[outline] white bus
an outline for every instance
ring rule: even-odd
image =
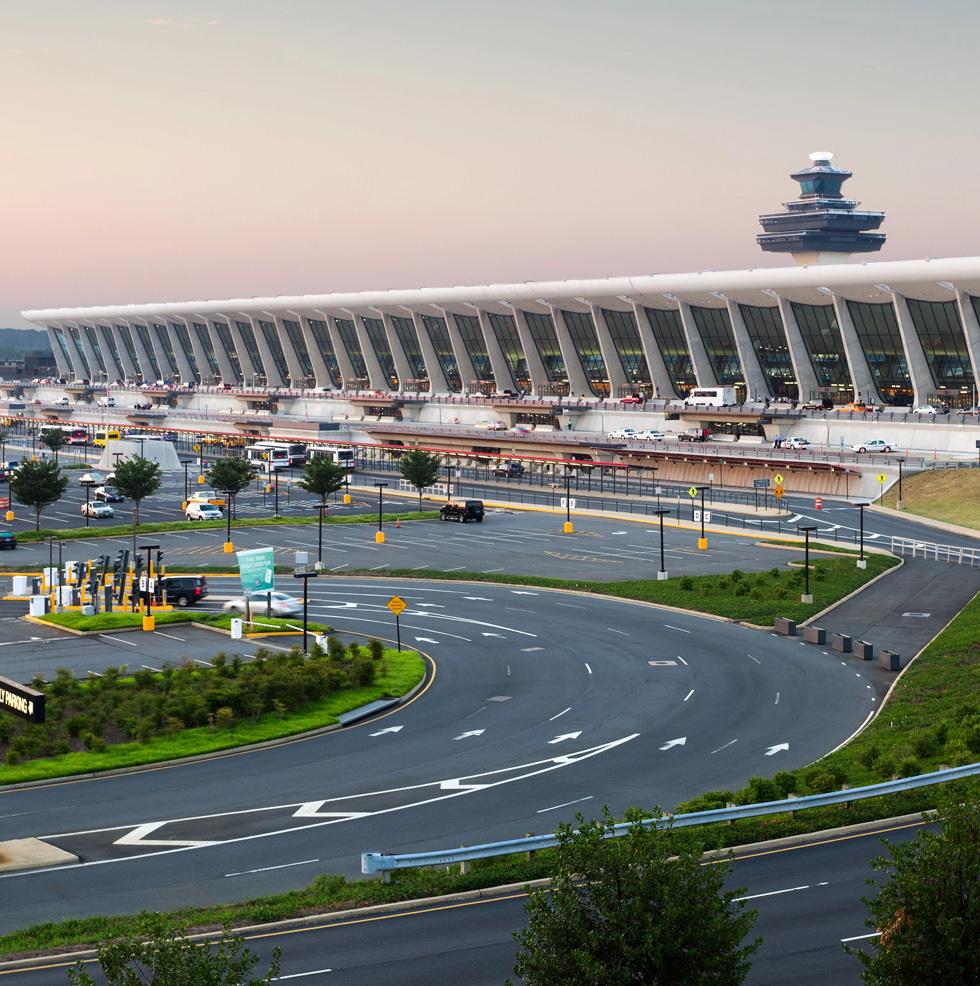
[[[320,457],[329,456],[335,464],[343,466],[347,472],[354,472],[356,468],[355,453],[354,448],[331,445],[309,445],[307,449],[307,457],[312,460]]]
[[[306,462],[307,447],[305,443],[268,440],[256,443],[256,446],[260,446],[264,448],[278,450],[287,452],[290,466],[302,465]]]
[[[289,467],[291,463],[288,448],[284,446],[278,447],[274,444],[270,447],[264,443],[254,445],[244,448],[244,456],[256,470],[264,472],[278,471]]]
[[[709,387],[692,389],[685,398],[685,404],[696,406],[727,406],[737,404],[735,387]]]

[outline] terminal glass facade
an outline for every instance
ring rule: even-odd
[[[493,379],[493,372],[485,339],[477,316],[466,315],[453,313],[454,322],[459,333],[466,353],[473,367],[474,372],[479,380],[487,381]]]
[[[588,386],[594,395],[602,397],[608,396],[610,389],[608,375],[600,347],[597,333],[590,314],[562,310],[562,316],[572,344],[584,373]]]
[[[142,344],[150,363],[152,371],[152,379],[155,380],[160,378],[159,368],[155,352],[150,335],[148,326],[142,323],[134,323],[137,334]],[[144,380],[147,376],[144,370]]]
[[[201,378],[196,353],[191,343],[190,336],[186,325],[179,323],[170,323],[176,335],[178,342],[190,365],[195,381],[200,382]]]
[[[245,352],[252,366],[252,372],[264,375],[265,371],[253,328],[250,322],[240,320],[235,323],[244,344]]]
[[[533,343],[543,366],[548,384],[568,384],[568,378],[565,365],[551,315],[524,311],[524,317]]]
[[[488,318],[496,339],[515,385],[522,389],[530,390],[531,384],[526,358],[521,342],[514,317],[509,315],[493,313],[488,313]]]
[[[232,338],[231,332],[227,323],[215,321],[212,324],[218,337],[219,343],[224,351],[232,367],[236,380],[242,380],[242,372],[241,365],[236,346]]]
[[[107,372],[101,351],[94,328],[87,326],[83,326],[84,331],[89,345],[89,350],[93,353],[98,364],[101,370]]]
[[[363,322],[369,340],[390,388],[397,389],[398,385],[398,376],[394,360],[388,340],[383,320],[375,318],[364,318]]]
[[[352,365],[357,381],[368,382],[368,376],[365,362],[353,320],[337,318],[335,322],[339,336]]]
[[[396,335],[408,362],[409,370],[417,385],[424,383],[427,387],[429,380],[414,321],[413,319],[400,316],[392,316],[391,319]]]
[[[601,311],[630,388],[635,391],[643,390],[648,393],[652,391],[653,384],[634,315],[632,311],[623,312],[603,309]]]
[[[696,377],[679,311],[645,308],[646,316],[666,369],[674,388],[675,396],[683,396],[691,389],[697,386]]]
[[[796,398],[800,395],[781,317],[778,308],[753,306],[740,304],[739,310],[771,395]]]
[[[973,371],[966,345],[965,333],[959,317],[956,302],[926,302],[908,298],[906,302],[934,382],[935,386],[942,389],[967,387],[972,388],[974,381]]]
[[[331,381],[336,388],[343,388],[342,374],[330,336],[327,324],[324,320],[311,319],[307,320],[314,342],[327,369]]]
[[[68,326],[68,336],[78,357],[80,364],[83,368],[85,378],[91,380],[92,374],[88,361],[85,355],[78,328],[73,326]]]
[[[178,371],[178,366],[176,357],[170,336],[165,324],[157,323],[152,323],[152,328],[158,343],[158,350],[163,356],[167,363],[166,369],[168,376],[172,378]]]
[[[272,357],[275,368],[283,384],[289,380],[289,373],[283,351],[283,347],[275,323],[259,319],[258,326]]]
[[[116,379],[121,379],[126,376],[112,329],[111,325],[98,324],[97,331],[101,335],[104,344],[103,349],[111,358],[114,364],[115,368],[111,375]]]
[[[690,311],[707,353],[715,379],[715,384],[719,386],[733,386],[744,382],[744,378],[728,310],[691,306]]]
[[[886,404],[910,404],[913,399],[913,390],[906,357],[893,304],[876,304],[847,301],[848,310],[880,396]]]
[[[441,317],[422,314],[421,320],[433,347],[449,388],[453,393],[459,393],[462,388],[460,375],[456,358],[451,342],[445,320]]]
[[[283,319],[283,325],[297,358],[304,378],[313,378],[313,367],[300,322],[293,320]]]
[[[116,328],[122,338],[124,346],[129,357],[135,373],[140,374],[141,368],[137,355],[131,332],[127,325],[117,324]]]
[[[833,305],[811,305],[793,302],[791,307],[817,380],[818,387],[846,391],[851,390],[851,378],[845,357],[842,336]]]

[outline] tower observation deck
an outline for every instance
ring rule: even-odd
[[[759,220],[765,232],[756,236],[762,251],[792,254],[798,266],[845,263],[851,253],[868,253],[880,250],[886,238],[884,233],[868,232],[879,228],[885,217],[885,213],[857,210],[858,202],[845,199],[840,190],[843,182],[852,177],[852,172],[831,166],[832,152],[815,152],[809,155],[812,165],[790,176],[802,186],[799,200],[785,203],[787,212],[761,215]]]

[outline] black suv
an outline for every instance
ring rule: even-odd
[[[182,576],[167,576],[158,580],[156,589],[158,600],[161,600],[161,593],[166,592],[166,602],[180,608],[195,604],[208,595],[207,579],[203,576]]]

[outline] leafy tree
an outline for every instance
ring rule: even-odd
[[[224,457],[217,459],[205,473],[206,480],[216,491],[228,493],[232,499],[248,487],[255,477],[251,464],[243,458]],[[233,504],[229,504],[229,510]]]
[[[42,431],[38,440],[40,444],[46,447],[54,453],[56,461],[58,451],[68,443],[68,439],[61,428],[53,428],[51,429]]]
[[[555,872],[551,889],[531,890],[526,905],[528,928],[513,934],[522,947],[514,970],[528,986],[633,986],[640,983],[680,986],[726,986],[742,982],[750,966],[748,959],[762,940],[745,941],[758,913],[736,899],[744,890],[722,888],[732,863],[704,866],[699,848],[678,847],[669,830],[642,825],[638,808],[627,812],[628,833],[611,838],[615,822],[605,806],[603,820],[586,822],[577,814],[578,830],[563,824],[557,833]]]
[[[269,972],[260,978],[247,979],[260,957],[244,946],[244,937],[229,936],[229,928],[225,928],[225,937],[216,943],[206,940],[200,943],[191,942],[182,930],[167,923],[161,915],[143,911],[140,916],[138,932],[98,946],[98,958],[107,986],[267,986],[280,969],[280,950],[276,946]],[[68,970],[69,981],[75,986],[96,986],[96,981],[89,976],[81,959],[77,966]]]
[[[865,923],[881,933],[870,942],[875,951],[869,953],[845,945],[845,951],[857,955],[863,965],[862,981],[880,986],[904,986],[908,984],[935,983],[944,986],[974,986],[980,979],[980,784],[973,782],[963,788],[937,791],[937,812],[940,831],[924,830],[911,842],[890,843],[882,839],[891,856],[872,859],[871,868],[889,874],[882,883],[870,877],[867,882],[880,890],[873,899],[861,898],[870,911]]]
[[[432,485],[438,477],[441,469],[441,460],[439,455],[416,448],[403,455],[399,462],[400,473],[409,483],[417,488],[419,497],[419,511],[422,511],[422,488]]]
[[[159,463],[137,456],[119,460],[114,470],[114,484],[121,494],[134,502],[137,522],[139,522],[139,508],[142,500],[156,492],[161,484],[161,468]]]
[[[316,457],[306,462],[303,468],[303,478],[297,481],[296,485],[305,491],[320,497],[322,506],[326,504],[326,500],[329,495],[338,491],[343,487],[347,474],[346,469],[333,461],[327,455]]]
[[[44,508],[58,501],[67,489],[69,482],[55,460],[46,461],[24,461],[10,479],[10,489],[15,501],[36,510],[36,529],[39,530],[41,513]]]

